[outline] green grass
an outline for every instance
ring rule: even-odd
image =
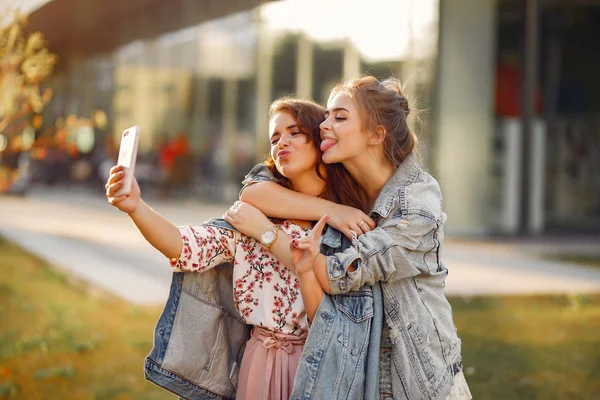
[[[175,399],[173,395],[154,386],[143,379],[143,359],[150,350],[154,325],[160,312],[158,308],[135,307],[111,296],[87,289],[85,284],[78,283],[15,246],[0,240],[0,399]],[[463,344],[463,362],[467,378],[475,399],[600,399],[600,295],[574,295],[570,296],[451,298],[455,319]]]
[[[463,362],[474,399],[600,399],[600,295],[573,295],[568,296],[509,297],[461,299],[457,298],[451,300],[458,331],[463,341]]]
[[[559,256],[555,255],[550,255],[545,258],[555,261],[565,262],[577,264],[584,266],[593,268],[600,269],[600,258],[595,255],[563,255]]]
[[[160,310],[134,307],[109,295],[86,289],[86,285],[74,282],[69,276],[52,268],[39,259],[0,239],[0,399],[91,399],[174,399],[172,395],[143,379],[143,359],[151,349],[153,328]]]

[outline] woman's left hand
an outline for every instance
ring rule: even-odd
[[[241,233],[251,237],[260,241],[260,237],[265,230],[274,224],[258,209],[250,204],[239,201],[237,201],[223,214],[223,219],[232,225]]]
[[[313,266],[316,259],[320,253],[320,238],[326,224],[330,217],[326,214],[314,226],[309,235],[299,240],[293,240],[290,244],[290,250],[292,258],[292,262],[298,277],[302,276],[313,271]]]

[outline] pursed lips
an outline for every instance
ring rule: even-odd
[[[286,150],[282,150],[277,153],[277,158],[280,159],[285,157],[291,154],[291,152]]]

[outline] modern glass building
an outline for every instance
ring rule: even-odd
[[[108,127],[96,131],[95,146],[102,146],[132,124],[142,127],[141,153],[153,153],[162,142],[180,135],[188,139],[194,161],[189,166],[196,195],[203,197],[207,190],[217,191],[224,201],[236,196],[242,176],[268,152],[267,117],[269,102],[283,95],[310,97],[324,104],[333,85],[344,79],[367,73],[380,77],[395,76],[405,83],[405,91],[422,111],[413,122],[420,138],[423,158],[442,186],[450,234],[530,233],[534,234],[564,230],[600,231],[600,90],[594,72],[600,70],[600,60],[592,40],[600,36],[600,1],[517,0],[368,0],[268,0],[127,0],[51,0],[30,15],[30,28],[44,32],[61,61],[50,85],[55,94],[43,117],[47,123],[71,115],[89,117],[97,109],[107,114]]]

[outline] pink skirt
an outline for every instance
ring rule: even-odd
[[[301,336],[277,333],[267,329],[255,326],[252,331],[251,337],[246,345],[240,369],[236,399],[241,400],[288,400],[291,394],[298,365],[300,361],[307,335],[305,331]]]

